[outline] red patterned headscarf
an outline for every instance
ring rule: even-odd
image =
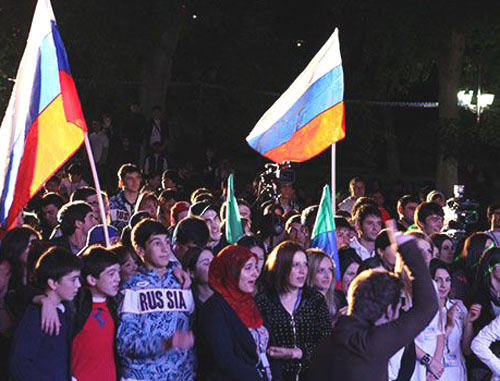
[[[260,312],[257,307],[252,294],[246,293],[240,290],[239,285],[240,272],[249,259],[253,257],[258,258],[250,250],[242,246],[234,244],[226,247],[215,257],[211,263],[209,271],[209,286],[221,295],[236,313],[245,325],[249,328],[258,328],[262,326],[263,322]]]

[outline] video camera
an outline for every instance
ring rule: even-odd
[[[276,164],[277,163],[269,163],[265,165],[265,170],[259,176],[259,185],[258,198],[261,204],[265,201],[270,200],[277,203],[280,183],[293,183],[295,180],[295,173],[292,167],[292,165],[289,161]]]
[[[454,197],[448,200],[444,209],[444,231],[453,239],[457,242],[466,238],[467,235],[472,232],[478,223],[479,219],[479,203],[474,200],[465,199],[465,185],[454,185]]]

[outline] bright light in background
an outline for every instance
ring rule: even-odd
[[[477,97],[475,95],[476,104],[472,103],[474,96],[473,90],[462,90],[457,93],[458,105],[468,110],[477,114],[477,119],[478,123],[480,122],[481,114],[485,109],[492,105],[494,101],[495,95],[490,93],[481,93],[481,89],[478,89]]]
[[[295,40],[294,42],[296,46],[297,47],[299,48],[303,46],[305,42],[304,40]]]
[[[193,14],[192,17],[193,19],[197,19],[198,15],[197,17],[197,14]]]

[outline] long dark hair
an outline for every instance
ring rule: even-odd
[[[483,292],[489,293],[491,286],[491,274],[494,269],[496,265],[500,263],[500,247],[492,247],[485,252],[481,258],[479,264],[477,274],[477,278],[480,282],[480,286]]]
[[[460,259],[460,266],[464,269],[466,276],[471,284],[475,283],[477,276],[478,272],[478,268],[482,254],[486,248],[487,241],[492,239],[485,233],[474,233],[467,238],[464,245]]]
[[[1,246],[0,256],[8,260],[12,267],[13,272],[11,282],[14,281],[14,283],[22,282],[24,275],[25,267],[24,269],[24,264],[21,263],[20,258],[24,251],[28,248],[30,237],[34,235],[38,240],[42,238],[37,231],[28,226],[24,226],[20,227],[17,227],[7,232]]]

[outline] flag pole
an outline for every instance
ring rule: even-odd
[[[110,247],[110,241],[109,237],[107,220],[105,211],[104,207],[104,203],[100,186],[100,184],[96,168],[93,154],[88,137],[88,133],[84,133],[84,141],[91,169],[96,191],[100,212],[104,233],[106,247]]]
[[[336,143],[333,143],[331,147],[331,185],[332,209],[334,216],[336,212]]]

